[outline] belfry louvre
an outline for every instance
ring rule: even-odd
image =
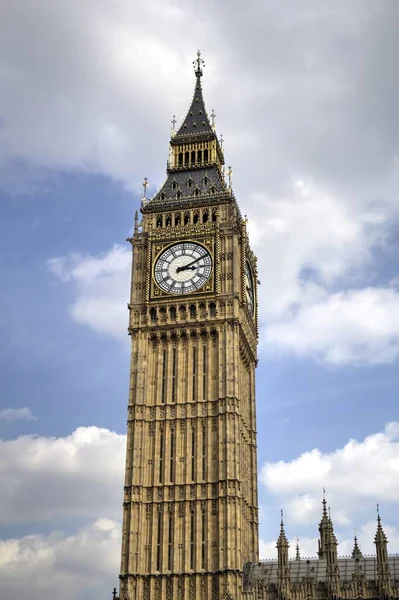
[[[128,408],[127,445],[123,511],[122,549],[119,593],[114,589],[113,597],[122,600],[222,600],[362,598],[398,597],[399,561],[387,555],[387,542],[378,516],[377,557],[363,558],[356,540],[351,559],[339,559],[332,522],[323,503],[318,560],[300,559],[288,561],[288,544],[282,521],[276,561],[259,562],[255,380],[258,333],[257,260],[249,244],[246,219],[242,216],[232,188],[232,168],[225,169],[222,139],[217,138],[213,113],[208,117],[202,91],[203,62],[199,52],[195,64],[195,89],[187,115],[177,130],[173,121],[166,180],[153,198],[147,198],[147,179],[144,183],[140,222],[136,212],[132,246],[132,276],[129,309],[129,332],[131,339],[130,389]]]

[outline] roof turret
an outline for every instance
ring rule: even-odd
[[[379,511],[379,506],[377,503],[377,529],[374,540],[376,545],[377,544],[387,544],[388,541],[385,533],[382,527],[380,514]]]
[[[283,510],[281,510],[280,532],[277,542],[277,548],[288,548],[289,546],[288,540],[285,533],[284,527],[283,514]]]
[[[363,555],[358,544],[358,542],[356,534],[355,533],[354,540],[354,545],[351,557],[355,559],[359,559],[363,558]]]

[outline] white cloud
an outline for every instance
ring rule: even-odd
[[[292,310],[282,320],[269,323],[264,334],[266,343],[274,351],[291,352],[300,356],[312,356],[317,360],[338,365],[347,364],[383,364],[395,362],[399,355],[399,292],[394,288],[365,288],[363,289],[334,293],[315,302]]]
[[[285,196],[270,197],[258,194],[251,195],[251,202],[254,207],[256,218],[249,223],[250,236],[259,258],[259,267],[262,284],[259,290],[261,315],[268,319],[280,316],[293,305],[309,303],[325,295],[328,287],[360,279],[364,274],[364,268],[370,265],[373,250],[386,239],[389,229],[387,212],[380,206],[366,205],[355,208],[343,197],[328,192],[321,186],[298,180],[288,191]],[[306,270],[311,272],[310,281]]]
[[[126,340],[127,336],[128,317],[127,304],[129,300],[130,273],[132,256],[130,250],[115,245],[111,250],[97,257],[73,255],[66,257],[50,259],[47,264],[50,271],[62,281],[72,283],[76,288],[76,299],[70,307],[71,316],[77,322],[85,324],[95,331]]]
[[[4,420],[11,423],[17,420],[36,420],[37,417],[35,417],[29,408],[25,407],[23,408],[9,408],[0,410],[0,420]]]
[[[204,86],[208,109],[216,106],[218,131],[225,134],[226,159],[234,165],[234,190],[244,212],[249,214],[251,239],[259,256],[261,317],[266,321],[266,341],[276,349],[337,363],[392,362],[396,357],[395,341],[384,333],[359,325],[353,345],[341,334],[324,345],[311,326],[312,315],[327,312],[331,331],[343,325],[332,308],[338,297],[345,313],[352,311],[358,288],[375,288],[376,303],[384,315],[392,307],[388,295],[379,290],[386,282],[373,261],[376,248],[383,248],[399,216],[398,189],[398,139],[396,110],[399,100],[391,59],[397,49],[383,42],[388,39],[396,46],[394,5],[336,1],[332,10],[313,0],[303,0],[300,11],[294,1],[270,7],[258,2],[249,13],[245,2],[237,2],[227,16],[218,3],[211,3],[205,15],[195,4],[171,0],[127,1],[85,0],[71,4],[46,0],[28,6],[21,0],[5,0],[0,28],[1,49],[0,110],[1,121],[0,180],[22,182],[21,173],[12,166],[25,160],[28,180],[37,178],[41,187],[49,169],[83,169],[112,176],[136,191],[145,173],[156,187],[161,181],[167,152],[169,119],[174,112],[182,120],[192,93],[193,77],[190,64],[200,43],[207,47]],[[50,261],[53,272],[76,287],[76,298],[71,307],[72,318],[96,331],[126,340],[129,252],[116,247],[97,257],[68,256]],[[197,23],[195,41],[189,23]],[[14,31],[18,31],[21,42],[15,46]],[[374,316],[363,307],[366,321]],[[225,40],[237,39],[233,46]]]
[[[323,453],[316,449],[309,451],[290,461],[280,461],[273,463],[265,463],[260,470],[260,482],[264,484],[269,493],[279,498],[281,504],[286,507],[290,520],[299,523],[313,523],[319,518],[320,508],[320,486],[325,486],[328,491],[328,499],[332,507],[335,522],[343,526],[347,525],[354,516],[355,512],[360,513],[379,501],[399,503],[399,422],[391,422],[386,425],[384,432],[369,435],[362,441],[351,440],[342,448],[330,453]]]
[[[0,577],[3,598],[24,597],[28,594],[30,600],[67,600],[106,598],[111,596],[112,589],[117,583],[119,564],[121,538],[120,533],[120,524],[105,518],[100,518],[71,535],[56,530],[49,535],[30,535],[17,539],[0,540]]]
[[[0,490],[0,503],[2,507],[0,522],[9,524],[23,522],[48,522],[63,518],[95,518],[99,515],[119,516],[122,499],[125,452],[125,435],[94,427],[79,427],[71,435],[61,438],[37,437],[29,435],[6,441],[0,439],[0,473],[3,484]]]

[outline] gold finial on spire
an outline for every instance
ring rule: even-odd
[[[197,52],[197,57],[195,61],[193,61],[194,68],[195,70],[195,75],[200,78],[203,74],[202,67],[205,67],[205,63],[201,57],[201,53],[199,49]]]
[[[221,149],[222,151],[223,149],[223,143],[224,141],[223,134],[221,134],[220,137],[219,141]]]
[[[214,129],[215,125],[215,119],[216,115],[214,109],[212,109],[212,111],[211,116],[210,114],[212,120],[211,124]]]
[[[172,124],[172,128],[173,132],[175,130],[175,126],[177,122],[176,120],[176,116],[174,115],[173,114],[173,118],[171,122]]]

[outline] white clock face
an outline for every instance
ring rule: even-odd
[[[169,247],[160,254],[155,264],[154,273],[155,279],[159,287],[166,292],[172,294],[186,294],[195,292],[202,288],[205,283],[209,280],[212,272],[212,259],[210,253],[204,246],[193,242],[180,242]]]
[[[246,296],[247,306],[249,311],[252,317],[254,314],[254,309],[255,305],[254,296],[254,290],[253,279],[251,269],[248,262],[246,264],[245,282],[246,290]]]

